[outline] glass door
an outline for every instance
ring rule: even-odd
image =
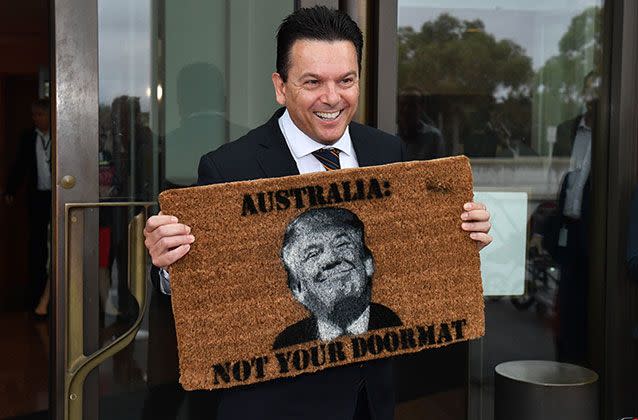
[[[213,393],[184,392],[178,384],[176,341],[169,298],[153,288],[149,281],[150,265],[142,242],[145,218],[156,211],[156,197],[163,189],[193,185],[196,181],[199,156],[239,136],[268,119],[275,108],[270,76],[275,66],[275,31],[284,16],[294,10],[293,0],[267,2],[252,0],[231,1],[107,0],[57,0],[54,7],[55,45],[54,63],[55,169],[54,245],[55,277],[54,291],[55,377],[52,390],[55,418],[120,419],[184,419],[214,416],[216,400]]]
[[[567,362],[601,371],[592,350],[596,348],[598,321],[602,315],[601,278],[594,275],[589,259],[595,245],[593,228],[603,222],[593,208],[603,197],[595,195],[591,184],[606,177],[593,162],[606,151],[608,136],[606,96],[610,77],[605,61],[610,55],[607,42],[609,2],[599,0],[532,2],[509,0],[475,1],[401,0],[386,8],[386,24],[393,24],[397,34],[380,43],[380,63],[380,77],[387,82],[380,89],[379,115],[379,128],[396,133],[405,143],[410,159],[428,159],[463,154],[470,158],[474,176],[475,198],[488,204],[492,215],[494,243],[481,255],[485,296],[486,337],[469,345],[470,419],[491,419],[494,415],[494,367],[504,361],[534,359]]]

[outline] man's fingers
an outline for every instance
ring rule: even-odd
[[[476,210],[486,210],[487,208],[484,203],[474,202],[469,202],[464,204],[463,208],[467,211]]]
[[[146,222],[145,233],[150,233],[156,229],[160,226],[168,224],[173,224],[178,223],[178,219],[176,217],[168,215],[157,215],[149,217]]]
[[[471,211],[465,212],[461,214],[461,219],[465,221],[489,221],[490,217],[489,211],[485,210],[473,210]]]
[[[162,225],[157,228],[152,232],[148,236],[152,239],[158,240],[164,237],[174,236],[187,235],[191,233],[191,228],[186,225],[178,223],[171,223],[173,224]]]
[[[154,244],[152,244],[149,251],[152,256],[158,256],[162,255],[166,253],[170,250],[179,246],[186,244],[190,244],[194,242],[194,236],[190,235],[180,235],[178,236],[167,236],[160,239]]]
[[[145,240],[145,245],[148,250],[152,260],[153,264],[159,267],[167,267],[182,257],[190,250],[190,246],[195,240],[194,236],[190,235],[191,227],[179,223],[177,218],[173,216],[164,214],[161,212],[157,215],[153,216],[148,219],[144,230]]]
[[[470,238],[474,240],[476,243],[479,250],[479,251],[492,242],[493,238],[489,235],[487,233],[477,232],[474,232],[470,233]]]
[[[464,231],[470,232],[470,238],[476,242],[479,251],[488,245],[492,242],[492,237],[488,234],[491,228],[490,215],[485,204],[476,202],[468,202],[463,205],[464,212],[460,215],[463,222],[461,226]]]
[[[156,245],[158,241],[168,237],[178,236],[189,235],[191,231],[191,227],[181,224],[169,224],[167,225],[162,225],[150,232],[145,232],[145,245],[150,252],[152,248]]]
[[[465,222],[461,224],[462,229],[469,232],[482,232],[487,233],[490,231],[491,227],[491,223],[489,222],[476,222],[468,223],[470,222]]]
[[[153,258],[152,261],[155,266],[162,267],[167,267],[174,263],[185,255],[190,249],[190,244],[184,244],[167,252],[156,258]]]

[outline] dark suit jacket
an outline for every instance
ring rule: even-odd
[[[27,191],[30,199],[37,189],[37,164],[35,150],[36,142],[38,138],[35,128],[24,133],[20,140],[18,147],[15,161],[8,175],[6,190],[6,194],[11,195],[15,195],[25,178],[27,183]]]
[[[394,389],[391,360],[385,359],[361,364],[329,369],[309,375],[305,375],[221,391],[218,420],[257,420],[302,419],[306,420],[351,419],[353,415],[359,388],[365,383],[372,411],[376,420],[392,419],[394,411]],[[279,127],[278,120],[285,110],[281,108],[263,125],[251,131],[236,141],[225,144],[201,158],[198,170],[198,184],[202,185],[296,175],[300,174]],[[363,167],[403,161],[405,157],[404,149],[399,139],[376,129],[352,122],[350,126],[350,133],[359,166]],[[158,283],[158,276],[154,275],[154,284]]]
[[[581,203],[581,212],[580,223],[569,223],[563,213],[565,207],[567,184],[569,172],[568,171],[562,179],[558,197],[558,204],[557,213],[548,227],[548,237],[543,239],[543,245],[558,262],[564,263],[570,260],[579,261],[587,256],[588,252],[589,240],[588,228],[590,219],[591,207],[591,172],[584,187]],[[554,147],[554,155],[570,157],[580,123],[584,115],[582,114],[572,119],[561,123],[557,129],[557,141]],[[567,247],[558,247],[559,232],[564,225],[568,230]],[[592,142],[594,142],[596,133],[596,119],[594,117],[592,127]]]
[[[553,149],[553,156],[558,156],[567,157],[571,156],[571,153],[577,130],[583,115],[581,114],[573,119],[562,122],[557,128],[556,135],[556,143]]]
[[[316,317],[312,316],[304,319],[288,327],[277,336],[273,346],[274,350],[307,342],[319,339],[319,334]],[[375,303],[371,303],[370,307],[368,331],[391,327],[395,327],[403,325],[400,318],[390,309],[380,304]]]

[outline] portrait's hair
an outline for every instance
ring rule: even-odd
[[[31,105],[32,110],[38,109],[47,112],[51,111],[50,110],[50,104],[49,99],[36,99]]]
[[[295,41],[300,40],[311,40],[332,42],[337,41],[351,41],[356,49],[359,72],[361,71],[361,63],[363,44],[363,34],[357,25],[346,13],[323,6],[316,6],[311,8],[303,8],[299,9],[285,18],[279,27],[277,34],[276,70],[284,82],[287,81],[290,59],[290,52]]]
[[[365,258],[373,259],[373,255],[365,243],[365,238],[364,225],[357,215],[351,211],[344,208],[332,207],[325,207],[321,208],[313,208],[304,212],[290,222],[285,230],[283,242],[281,250],[281,258],[287,273],[288,286],[292,289],[294,278],[294,273],[291,269],[287,256],[287,249],[294,244],[296,238],[300,235],[299,230],[304,226],[315,226],[319,227],[326,226],[337,226],[353,230],[356,234],[360,241]]]

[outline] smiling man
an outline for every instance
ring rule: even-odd
[[[374,257],[365,243],[364,225],[357,215],[347,209],[329,207],[311,209],[303,213],[292,221],[285,231],[281,257],[288,276],[288,285],[294,298],[311,312],[311,316],[288,327],[276,338],[273,348],[277,349],[319,339],[323,341],[329,341],[343,335],[357,335],[372,330],[403,325],[398,316],[390,309],[380,304],[371,303],[372,279],[374,272]]]
[[[277,177],[324,171],[386,164],[405,160],[405,151],[399,139],[381,131],[352,121],[358,105],[363,36],[356,24],[347,14],[322,7],[299,9],[284,19],[277,33],[276,71],[272,76],[277,102],[283,106],[264,124],[239,139],[203,156],[199,165],[199,185]],[[385,420],[394,418],[394,384],[391,359],[384,359],[362,364],[327,369],[313,374],[232,389],[221,393],[217,419],[265,420],[286,419]],[[185,255],[195,240],[190,228],[172,216],[159,214],[148,219],[145,230],[146,244],[154,265],[161,268],[151,277],[164,293],[170,293],[170,284],[165,268]],[[475,240],[479,249],[491,243],[489,215],[483,204],[467,203],[459,210],[461,227]],[[343,287],[353,292],[361,288],[353,282]],[[366,271],[366,257],[360,261],[359,271]],[[324,240],[339,240],[326,231]]]

